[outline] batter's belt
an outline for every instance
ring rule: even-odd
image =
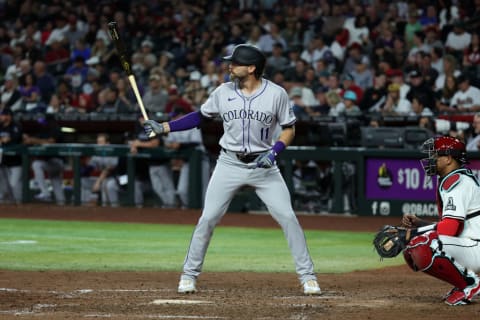
[[[234,154],[238,160],[244,163],[250,163],[254,161],[261,153],[238,153],[231,151],[227,151],[226,149],[222,148],[222,152],[223,150],[224,152]]]

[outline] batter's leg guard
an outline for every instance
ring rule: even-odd
[[[476,294],[480,293],[480,282],[478,276],[473,272],[468,270],[455,261],[454,258],[442,251],[442,244],[438,237],[436,231],[431,231],[413,238],[406,247],[403,253],[407,264],[415,271],[421,271],[455,286],[447,295],[445,299],[446,303],[452,305],[467,304]]]

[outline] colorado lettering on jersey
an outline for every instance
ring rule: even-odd
[[[253,110],[235,109],[229,111],[222,114],[222,118],[225,123],[227,123],[233,120],[255,120],[260,122],[266,126],[270,126],[273,120],[273,116],[269,114],[259,111]]]

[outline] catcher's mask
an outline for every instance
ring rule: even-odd
[[[427,176],[433,176],[437,174],[437,168],[436,161],[439,156],[446,156],[450,155],[462,165],[468,163],[466,156],[466,148],[464,143],[459,140],[459,139],[447,136],[440,136],[442,137],[431,138],[425,141],[421,147],[421,151],[427,154],[428,158],[421,159],[421,163],[425,172]]]

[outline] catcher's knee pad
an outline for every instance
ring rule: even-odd
[[[440,279],[449,283],[460,289],[465,288],[471,281],[467,269],[460,265],[449,255],[442,251],[442,244],[439,240],[436,231],[431,231],[413,238],[406,247],[403,253],[407,264],[415,271],[422,271],[436,278]]]

